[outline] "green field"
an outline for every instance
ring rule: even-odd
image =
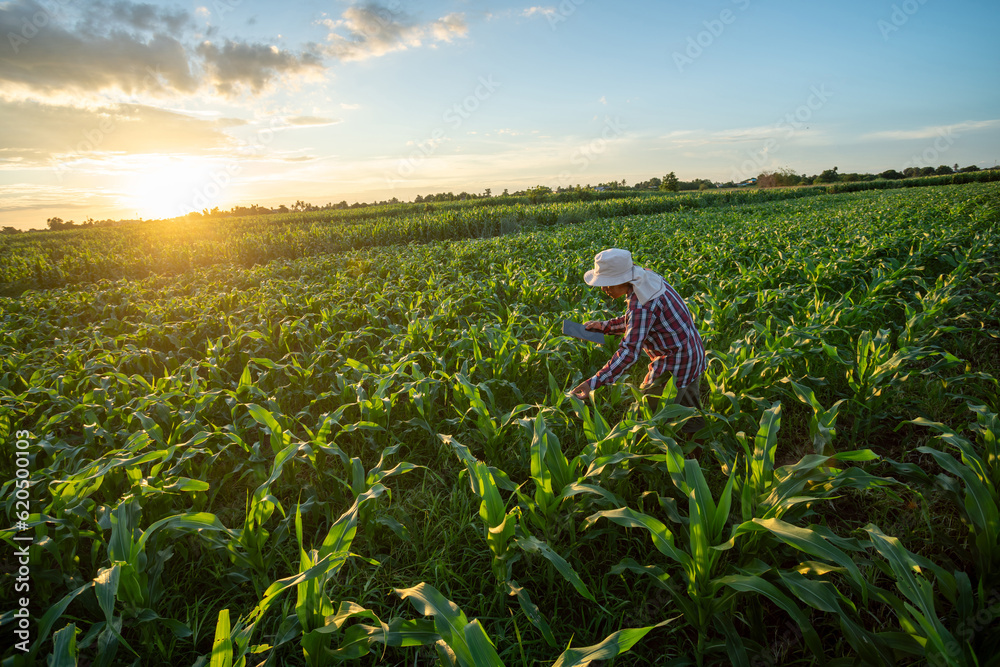
[[[571,665],[606,657],[621,665],[1000,665],[1000,182],[837,194],[816,190],[640,197],[571,203],[422,206],[21,234],[1,239],[0,482],[8,529],[3,532],[3,664],[160,665],[356,664]],[[612,351],[559,335],[561,321],[614,317],[622,307],[581,281],[596,252],[611,246],[630,249],[639,264],[658,271],[687,299],[710,355],[703,392],[708,450],[695,457],[680,430],[693,411],[667,404],[654,415],[636,399],[646,363],[636,363],[629,383],[598,390],[586,405],[565,393],[604,364]]]

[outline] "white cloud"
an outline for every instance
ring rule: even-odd
[[[16,0],[0,3],[0,33],[11,46],[0,50],[0,97],[7,100],[40,99],[65,102],[68,96],[77,107],[84,100],[107,102],[108,94],[132,100],[195,94],[212,86],[225,95],[233,95],[245,87],[258,94],[271,81],[287,75],[311,74],[323,69],[319,55],[309,50],[298,54],[269,45],[228,40],[221,47],[208,42],[195,45],[195,25],[191,15],[180,9],[166,10],[149,4],[124,1],[84,3],[74,18],[62,14],[54,15],[35,0]],[[30,22],[40,15],[47,16],[43,31]]]
[[[524,10],[521,15],[525,17],[531,17],[536,15],[549,16],[554,16],[557,12],[556,7],[533,6]]]
[[[312,116],[295,116],[284,119],[290,127],[317,127],[328,126],[341,123],[343,119]]]
[[[197,47],[197,53],[204,58],[206,69],[206,79],[221,93],[228,96],[235,94],[241,87],[246,87],[258,94],[271,82],[285,75],[318,74],[324,67],[317,55],[307,52],[297,55],[272,45],[228,41],[221,47],[207,41]]]
[[[467,36],[468,30],[463,13],[452,13],[432,22],[422,25],[409,16],[374,3],[348,7],[338,20],[326,19],[319,22],[328,29],[326,53],[332,57],[346,61],[366,59],[422,46],[428,40],[431,44],[450,41]]]

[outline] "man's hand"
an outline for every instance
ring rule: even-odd
[[[582,400],[586,400],[590,396],[591,392],[590,383],[589,378],[576,387],[571,391],[572,395]]]
[[[603,331],[603,322],[597,321],[588,321],[583,324],[585,329],[592,331]]]

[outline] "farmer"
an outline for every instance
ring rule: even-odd
[[[596,374],[573,389],[573,395],[585,400],[595,388],[616,382],[637,361],[640,350],[645,350],[652,361],[640,389],[655,412],[664,387],[672,375],[678,389],[677,404],[701,410],[699,389],[701,377],[706,369],[706,358],[703,344],[686,304],[673,287],[655,272],[634,265],[629,251],[612,247],[595,255],[593,270],[587,271],[583,279],[588,285],[599,286],[612,300],[623,296],[627,302],[626,314],[607,321],[588,321],[584,325],[587,330],[624,336],[613,357]],[[682,430],[691,435],[704,426],[704,419],[700,416],[688,419]]]

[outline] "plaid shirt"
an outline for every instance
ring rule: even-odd
[[[603,368],[590,379],[591,389],[614,383],[636,362],[641,348],[653,359],[642,385],[648,385],[665,372],[671,373],[678,388],[684,387],[694,381],[706,370],[706,359],[703,344],[686,303],[665,280],[666,292],[641,306],[634,292],[628,296],[628,311],[623,315],[604,322],[602,332],[606,334],[623,334],[623,339],[614,355]]]

